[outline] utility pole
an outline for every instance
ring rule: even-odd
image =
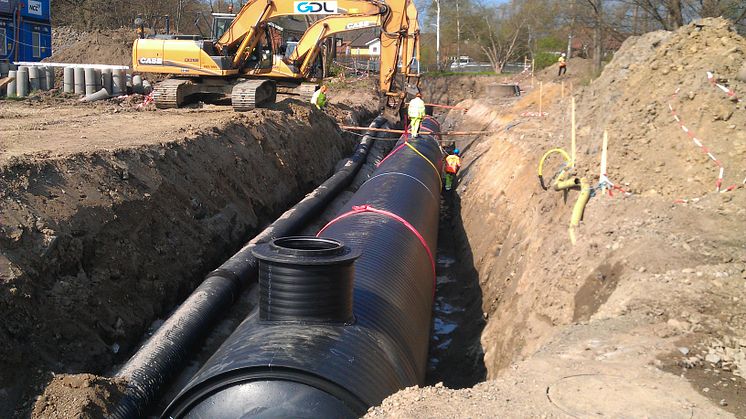
[[[461,59],[460,50],[460,15],[459,2],[460,1],[456,0],[457,22],[457,58],[456,56],[457,69],[460,73],[461,68],[461,64],[460,57]]]
[[[568,60],[572,57],[572,46],[573,32],[575,24],[575,0],[573,0],[571,4],[571,14],[572,18],[570,27],[570,31],[568,37],[568,42],[567,51],[566,55]]]
[[[436,64],[437,72],[441,70],[440,39],[440,0],[435,0],[436,4]]]

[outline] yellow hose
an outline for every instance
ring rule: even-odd
[[[547,188],[544,183],[543,174],[543,170],[546,159],[551,155],[555,153],[560,153],[569,167],[572,163],[570,157],[567,152],[560,148],[556,148],[548,151],[543,155],[540,161],[538,168],[538,175],[542,188],[546,190]]]
[[[575,177],[568,179],[564,179],[565,172],[563,172],[561,176],[560,175],[554,185],[554,189],[557,191],[561,191],[577,187],[580,183],[579,178]]]
[[[590,185],[586,178],[580,178],[580,184],[581,190],[573,210],[569,231],[570,239],[573,245],[576,245],[575,227],[578,226],[583,216],[586,205],[590,199],[591,191]]]

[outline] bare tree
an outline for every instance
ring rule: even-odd
[[[516,19],[499,19],[495,9],[484,6],[475,7],[475,13],[469,16],[465,23],[470,35],[485,55],[496,73],[501,73],[505,65],[515,54],[519,38],[525,26],[525,21]]]
[[[602,68],[603,48],[604,37],[603,36],[604,21],[603,10],[603,0],[586,0],[593,10],[594,20],[593,41],[594,45],[593,62],[594,71],[597,75],[600,73]]]

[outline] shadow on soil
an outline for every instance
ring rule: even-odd
[[[473,255],[466,236],[460,214],[460,198],[456,192],[445,194],[442,200],[437,259],[437,290],[433,313],[433,322],[426,385],[432,385],[441,382],[447,387],[455,389],[467,388],[485,380],[486,370],[484,363],[484,354],[480,341],[481,335],[486,323],[483,317],[482,306],[482,293],[479,283],[478,272],[474,266]]]

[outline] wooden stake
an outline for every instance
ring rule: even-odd
[[[540,94],[539,101],[539,117],[542,117],[543,115],[542,110],[543,112],[543,81],[540,81],[540,89],[539,96]]]
[[[602,151],[601,160],[600,175],[600,179],[603,180],[607,173],[607,161],[608,139],[608,133],[605,129],[603,135]],[[602,187],[602,193],[605,194],[606,192],[606,184],[604,183]]]
[[[576,163],[576,104],[575,99],[576,98],[572,97],[571,102],[571,166],[574,167]]]

